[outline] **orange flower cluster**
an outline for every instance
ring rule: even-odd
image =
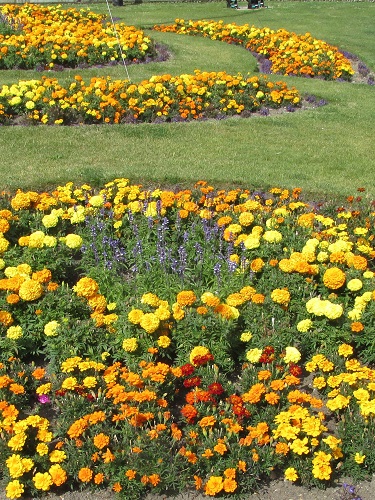
[[[1,7],[0,12],[11,26],[15,27],[11,35],[0,35],[0,69],[10,69],[16,67],[20,69],[50,69],[56,67],[76,67],[81,64],[106,64],[120,61],[123,57],[129,62],[144,60],[146,56],[155,56],[155,50],[152,42],[142,31],[132,26],[126,26],[122,23],[114,26],[110,23],[105,21],[105,16],[93,13],[88,9],[79,9],[69,8],[64,10],[57,6],[44,7],[40,5],[28,4],[23,5],[9,4]]]
[[[339,78],[350,80],[354,72],[348,59],[335,47],[312,37],[310,33],[303,35],[298,35],[285,29],[273,30],[269,28],[258,28],[247,24],[240,26],[233,23],[227,25],[222,21],[186,21],[182,19],[176,19],[175,25],[156,25],[153,29],[165,32],[173,32],[181,34],[198,35],[203,36],[233,44],[238,44],[269,59],[272,64],[272,72],[287,75],[296,75],[314,77],[321,77],[329,80]]]

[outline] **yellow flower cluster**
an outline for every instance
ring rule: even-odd
[[[73,288],[77,296],[85,298],[93,312],[91,313],[91,317],[95,322],[96,326],[100,327],[105,326],[111,329],[111,325],[117,321],[119,315],[109,312],[116,306],[112,303],[110,308],[108,303],[103,295],[99,293],[99,285],[95,280],[89,277],[82,277]]]
[[[263,106],[278,108],[289,103],[297,107],[300,103],[299,92],[293,87],[289,88],[284,82],[270,82],[265,75],[261,76],[246,77],[240,74],[230,75],[224,72],[203,72],[196,70],[193,74],[176,76],[166,75],[154,76],[137,84],[124,80],[113,81],[109,78],[97,77],[86,83],[78,74],[71,83],[64,87],[56,79],[43,76],[41,80],[21,81],[17,84],[2,86],[0,90],[0,104],[4,111],[0,118],[1,122],[8,123],[15,117],[21,115],[25,116],[33,123],[51,124],[92,123],[117,123],[130,121],[149,122],[174,118],[181,119],[198,119],[204,117],[214,117],[219,114],[238,115],[245,111],[255,112]],[[50,217],[46,222],[53,225],[56,221],[56,217]],[[29,101],[33,103],[32,110],[28,105]],[[152,214],[152,205],[148,208]]]

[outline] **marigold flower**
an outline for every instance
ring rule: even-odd
[[[93,476],[93,472],[90,468],[86,467],[79,469],[78,477],[81,482],[90,482]]]
[[[203,357],[209,354],[210,354],[209,349],[203,346],[195,346],[190,353],[190,358],[189,356],[190,362],[195,367],[197,364],[196,358]]]
[[[6,487],[6,494],[7,498],[12,499],[21,498],[25,490],[24,489],[24,485],[18,480],[13,480],[8,483]]]
[[[296,347],[288,346],[285,350],[285,354],[283,360],[286,363],[298,363],[298,360],[299,362],[301,358],[301,354]]]
[[[159,328],[160,322],[159,318],[153,313],[144,313],[139,323],[142,328],[148,333],[153,333]]]
[[[351,323],[351,331],[355,333],[358,333],[364,330],[364,326],[362,322],[356,321]]]
[[[98,293],[99,287],[98,283],[94,280],[92,278],[86,277],[82,277],[77,283],[73,288],[73,289],[78,296],[83,296],[81,297],[89,298],[94,295]]]
[[[335,267],[333,267],[326,270],[323,276],[323,282],[326,287],[333,290],[337,290],[341,288],[344,284],[346,280],[346,276],[344,272],[339,268]]]
[[[354,352],[353,347],[347,344],[341,344],[338,349],[338,353],[340,356],[347,357],[351,356],[353,353]]]
[[[222,491],[224,486],[223,483],[223,478],[220,476],[211,476],[207,482],[204,488],[205,495],[214,496],[221,492]]]
[[[43,292],[43,288],[41,284],[37,281],[31,279],[23,282],[20,287],[18,292],[21,299],[27,301],[32,301],[36,300],[42,296]]]
[[[18,294],[13,293],[9,295],[6,298],[7,303],[12,305],[17,304],[20,300],[20,298]]]
[[[171,339],[167,336],[166,335],[162,335],[157,339],[157,343],[159,347],[166,348],[164,349],[168,348],[171,343]]]
[[[347,284],[347,286],[348,290],[353,291],[358,291],[362,289],[363,285],[362,281],[359,279],[358,279],[354,278],[356,279],[351,279]]]
[[[354,457],[354,461],[358,464],[362,464],[364,461],[366,457],[367,456],[362,454],[358,452],[357,452]]]
[[[33,480],[36,489],[38,489],[44,491],[48,491],[51,487],[53,485],[53,481],[51,476],[48,472],[42,473],[38,472],[34,475]]]
[[[126,352],[134,352],[137,350],[138,346],[138,342],[137,338],[133,337],[131,337],[123,340],[122,347]]]
[[[125,475],[128,479],[130,481],[134,479],[135,479],[137,473],[136,471],[132,469],[128,469],[125,473]]]
[[[249,362],[253,363],[257,363],[259,360],[262,354],[262,350],[257,348],[253,348],[246,352],[246,358]]]
[[[101,434],[97,434],[93,439],[93,443],[96,448],[101,449],[105,448],[109,444],[110,440],[109,436],[103,433],[99,433]]]
[[[271,294],[271,299],[276,303],[281,305],[286,306],[289,304],[291,296],[290,297],[290,292],[286,289],[274,289]]]
[[[284,472],[284,476],[286,480],[294,482],[298,480],[298,474],[295,468],[291,467],[288,467]]]
[[[189,306],[193,305],[197,299],[197,298],[194,292],[190,290],[186,291],[183,291],[178,293],[176,299],[177,303],[182,307]]]
[[[23,331],[21,326],[19,325],[15,326],[10,326],[7,330],[6,334],[7,338],[8,338],[12,340],[16,340],[22,337],[23,335]]]
[[[44,331],[45,335],[49,337],[56,336],[58,335],[58,328],[59,330],[60,324],[56,321],[55,320],[48,322],[44,327]]]
[[[309,319],[304,319],[306,320],[301,320],[297,325],[297,330],[302,333],[305,333],[311,329],[313,325],[313,322]]]

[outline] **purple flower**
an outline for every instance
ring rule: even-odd
[[[49,396],[45,394],[40,394],[42,395],[38,395],[38,399],[39,403],[44,404],[50,403],[51,401],[50,397]]]

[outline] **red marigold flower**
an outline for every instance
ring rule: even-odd
[[[302,368],[299,366],[295,364],[291,363],[289,366],[289,371],[293,376],[298,377],[302,375]]]
[[[215,395],[219,395],[223,393],[224,392],[224,388],[223,387],[220,383],[216,382],[215,382],[211,384],[207,387],[207,388],[210,393],[211,394]]]
[[[188,388],[193,387],[197,387],[201,385],[202,381],[202,380],[200,377],[196,376],[188,379],[185,379],[183,383],[184,387]]]
[[[182,375],[184,376],[188,376],[192,374],[194,372],[195,368],[192,364],[188,363],[182,366],[181,367]]]

